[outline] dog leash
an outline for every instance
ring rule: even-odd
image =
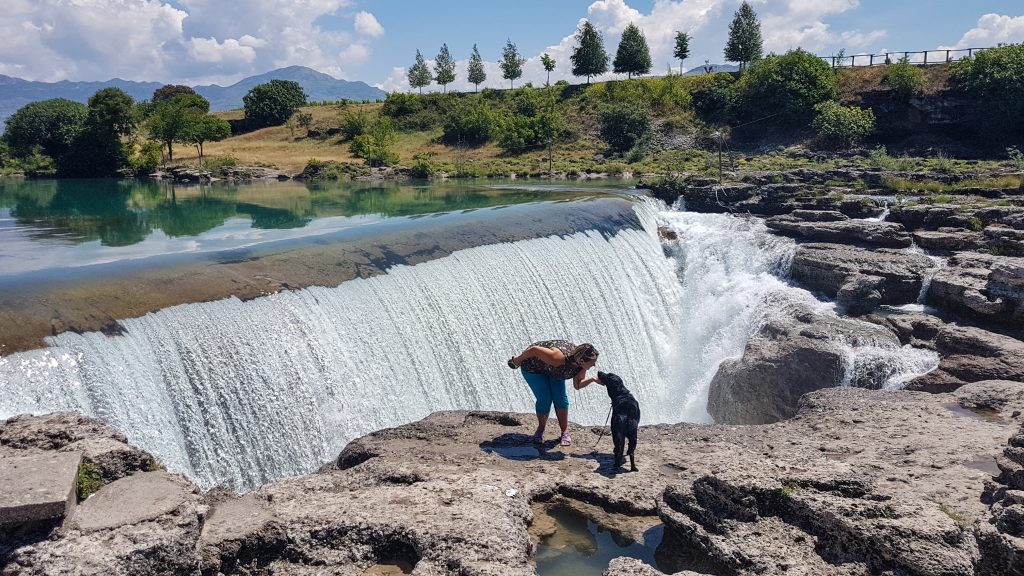
[[[593,449],[596,449],[599,443],[603,436],[604,429],[608,424],[612,410],[613,406],[610,406],[609,409],[604,426],[602,427],[601,432],[597,441],[595,444]]]

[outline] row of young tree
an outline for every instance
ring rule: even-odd
[[[55,172],[64,177],[110,176],[128,172],[139,174],[149,173],[163,162],[174,161],[175,144],[194,146],[202,161],[205,143],[223,140],[232,135],[232,127],[227,121],[210,113],[210,102],[187,85],[166,85],[157,89],[149,101],[137,102],[117,87],[99,90],[84,104],[65,99],[54,99],[29,103],[9,117],[0,143],[7,150],[3,155],[12,157],[30,170]],[[300,85],[290,81],[274,80],[255,87],[244,97],[246,124],[252,128],[284,124],[307,98]]]
[[[741,70],[764,54],[759,20],[756,13],[745,0],[735,14],[729,28],[729,36],[724,53],[727,61],[740,63]],[[574,51],[570,57],[573,76],[584,77],[589,85],[591,78],[609,72],[609,58],[600,32],[588,21],[584,20],[576,31]],[[624,30],[611,64],[613,73],[626,74],[628,78],[650,73],[652,66],[649,46],[642,30],[631,22]],[[435,82],[447,92],[447,85],[456,81],[456,64],[445,42],[435,58],[432,72],[421,52],[417,50],[414,64],[407,71],[408,84],[419,91]],[[507,39],[499,65],[503,77],[514,88],[515,80],[521,78],[526,60],[512,41]],[[488,78],[478,49],[475,43],[467,67],[467,81],[477,89]],[[684,72],[681,64],[689,57],[691,36],[683,31],[675,34],[673,56],[680,61],[680,75]],[[557,63],[547,52],[540,57],[540,62],[547,74],[547,83],[550,84],[550,73],[555,70]]]

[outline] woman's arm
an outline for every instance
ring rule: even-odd
[[[521,355],[513,358],[513,362],[519,367],[523,361],[532,358],[536,358],[549,365],[556,366],[563,364],[565,361],[565,355],[558,349],[535,346],[531,346],[524,351]]]
[[[590,384],[598,381],[597,377],[585,378],[584,377],[586,374],[586,370],[580,370],[576,375],[573,380],[573,385],[576,390],[579,390],[584,388]]]

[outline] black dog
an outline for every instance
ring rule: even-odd
[[[624,449],[625,440],[629,439],[629,448],[625,451],[630,457],[631,471],[637,471],[634,458],[634,453],[637,442],[637,433],[640,416],[640,409],[637,401],[625,386],[619,376],[611,373],[598,372],[598,382],[605,386],[612,403],[611,430],[614,447],[614,467],[617,468],[625,464]]]

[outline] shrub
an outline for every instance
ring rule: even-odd
[[[951,66],[953,78],[963,90],[975,97],[987,113],[994,125],[1008,132],[1018,131],[1024,128],[1024,99],[1019,96],[1024,93],[1024,44],[1012,44],[1005,46],[984,50],[971,57],[956,62]]]
[[[898,63],[886,66],[882,82],[892,88],[898,97],[908,99],[916,94],[921,92],[926,82],[925,75],[922,69],[916,66],[912,65],[907,57],[902,57]]]
[[[443,141],[448,145],[457,144],[480,145],[487,142],[491,138],[495,123],[495,117],[489,106],[479,99],[474,98],[462,101],[449,112],[445,119],[443,129]]]
[[[869,109],[864,109],[854,106],[844,106],[834,101],[827,101],[815,106],[817,115],[811,126],[824,144],[835,146],[848,146],[871,134],[875,128],[875,117],[873,111]]]
[[[422,154],[423,153],[414,155],[413,160],[413,164],[410,169],[410,175],[415,178],[427,179],[437,174],[438,169],[431,160],[433,154],[430,153]]]
[[[822,59],[801,49],[795,49],[782,56],[770,56],[753,64],[737,85],[744,115],[749,119],[758,119],[774,113],[778,118],[777,123],[793,126],[805,126],[813,119],[816,105],[834,98],[837,90],[837,80],[832,68]]]
[[[259,128],[263,127],[284,125],[300,106],[305,105],[306,95],[298,82],[282,80],[272,80],[266,83],[255,86],[243,97],[245,116],[246,120],[253,126]]]
[[[893,157],[889,155],[885,146],[878,146],[870,152],[868,157],[870,165],[876,168],[892,171],[910,171],[917,167],[913,159],[906,156],[898,157]]]
[[[369,166],[373,167],[394,165],[398,163],[400,157],[391,149],[396,137],[394,125],[390,119],[381,117],[376,120],[368,133],[355,137],[350,145],[350,151],[354,156],[364,159]]]
[[[88,110],[84,104],[64,99],[53,99],[26,104],[7,119],[3,139],[9,144],[14,155],[25,156],[31,155],[36,147],[40,147],[43,153],[52,157],[57,157],[66,153],[85,122]]]
[[[736,99],[735,78],[729,73],[717,73],[703,76],[691,94],[693,108],[696,114],[705,121],[717,123],[729,123],[732,109]]]
[[[340,131],[344,140],[351,140],[368,132],[374,121],[374,116],[365,110],[361,109],[348,109],[342,115]]]
[[[149,140],[142,143],[134,153],[130,156],[129,161],[130,167],[133,173],[138,176],[143,176],[151,174],[158,168],[162,160],[162,143],[155,141]]]
[[[1024,153],[1018,147],[1009,147],[1006,151],[1009,158],[1015,169],[1024,172]]]
[[[600,133],[603,140],[616,152],[624,152],[632,149],[644,143],[649,139],[651,132],[651,118],[648,110],[636,104],[630,103],[612,104],[600,113]]]
[[[529,116],[516,113],[507,113],[501,117],[498,123],[498,145],[505,150],[510,152],[526,148],[543,146],[556,139],[561,129],[561,123],[558,115],[550,112],[541,112],[534,116]]]

